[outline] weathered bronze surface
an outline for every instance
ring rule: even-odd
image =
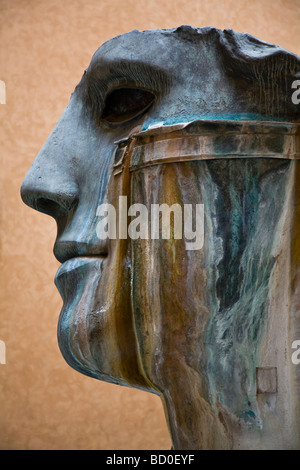
[[[294,342],[300,339],[299,287],[300,225],[300,141],[299,104],[292,99],[293,85],[300,71],[300,58],[276,46],[262,42],[252,36],[228,30],[183,26],[177,29],[133,32],[111,39],[97,51],[56,127],[27,174],[21,192],[25,203],[55,218],[59,229],[53,252],[62,265],[55,280],[64,302],[58,325],[58,339],[63,356],[74,369],[95,378],[156,393],[162,398],[174,449],[300,449],[300,366],[292,360]],[[204,205],[204,240],[200,247],[191,248],[185,236],[177,239],[171,225],[170,238],[130,237],[121,227],[123,221],[127,230],[134,212],[116,210],[118,237],[100,240],[98,235],[99,205],[106,203],[120,210],[120,195],[132,208],[142,204],[150,215],[154,204],[181,207],[200,204]],[[149,218],[143,232],[150,235],[153,221]]]

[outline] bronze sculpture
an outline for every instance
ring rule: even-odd
[[[56,283],[64,302],[58,326],[59,345],[66,361],[81,373],[106,381],[150,391],[162,397],[174,449],[300,448],[299,410],[300,370],[291,360],[293,341],[300,339],[299,298],[299,161],[299,105],[292,100],[293,86],[300,69],[300,58],[277,46],[262,42],[252,36],[228,30],[182,26],[171,30],[136,31],[113,38],[98,49],[57,125],[26,176],[21,193],[25,204],[56,218],[58,231],[53,253],[62,264],[56,276]],[[204,208],[204,239],[195,248],[189,245],[195,232],[195,216],[187,236],[177,237],[171,227],[168,237],[150,237],[152,220],[135,225],[135,237],[128,236],[126,229],[136,214],[144,208],[150,215],[153,206],[170,206],[175,223],[175,208],[198,204]],[[99,219],[103,208],[118,208],[112,236],[100,237]],[[131,212],[120,207],[121,196],[130,204]]]

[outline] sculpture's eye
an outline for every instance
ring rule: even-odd
[[[148,91],[136,88],[120,88],[114,90],[108,94],[105,102],[105,106],[102,115],[102,119],[113,124],[123,123],[141,115],[151,106],[155,99],[155,95]]]

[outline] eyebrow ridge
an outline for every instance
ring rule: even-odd
[[[167,93],[171,84],[171,79],[167,72],[155,66],[141,62],[126,60],[115,62],[110,62],[103,64],[94,66],[87,70],[80,85],[83,92],[83,99],[85,104],[90,110],[93,118],[99,119],[107,94],[117,88],[126,87],[132,87],[143,88],[153,92],[157,95],[161,95]]]

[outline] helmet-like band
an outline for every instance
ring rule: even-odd
[[[300,159],[300,123],[269,121],[231,121],[227,120],[217,121],[197,120],[195,121],[166,126],[162,125],[133,133],[127,138],[117,142],[118,146],[116,150],[114,174],[118,174],[121,170],[125,154],[131,153],[130,170],[133,171],[142,167],[165,163],[215,159],[250,158],[261,158]]]

